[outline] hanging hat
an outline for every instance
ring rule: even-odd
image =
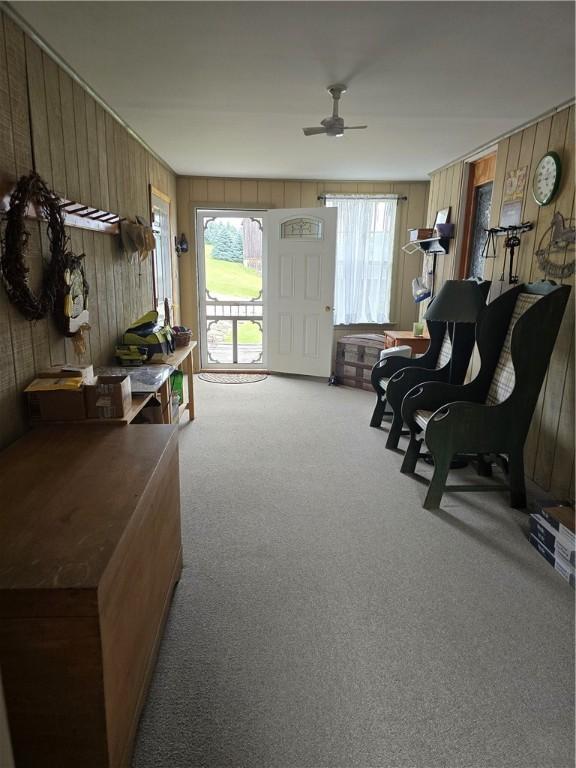
[[[142,262],[156,246],[156,242],[151,227],[139,223],[126,220],[120,222],[120,234],[122,249],[131,262],[137,257]]]

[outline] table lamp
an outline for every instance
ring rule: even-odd
[[[426,320],[449,322],[453,323],[452,334],[452,348],[454,351],[455,345],[456,323],[475,323],[479,314],[485,305],[485,297],[477,280],[447,280],[430,303],[424,316]],[[450,371],[449,382],[453,384],[453,353],[450,359]]]

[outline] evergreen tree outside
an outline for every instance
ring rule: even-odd
[[[220,221],[211,221],[206,228],[204,238],[206,243],[212,245],[212,258],[226,261],[237,262],[243,262],[243,232],[229,223],[224,223]]]

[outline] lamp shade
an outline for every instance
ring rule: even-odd
[[[486,298],[477,280],[447,280],[431,302],[424,316],[426,320],[465,323],[475,323],[481,310],[484,306]]]

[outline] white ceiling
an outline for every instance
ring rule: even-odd
[[[564,2],[21,2],[12,5],[82,78],[178,173],[199,175],[328,179],[415,179],[574,96],[574,3]],[[342,98],[341,111],[348,124],[368,123],[368,130],[349,132],[344,138],[304,137],[300,128],[316,124],[331,111],[331,100],[324,87],[334,82],[347,82],[350,91]]]

